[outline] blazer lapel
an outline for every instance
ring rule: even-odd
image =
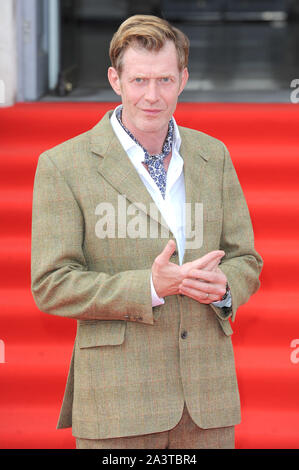
[[[209,156],[207,152],[198,145],[198,134],[196,137],[192,136],[192,132],[188,129],[179,126],[179,130],[182,142],[181,141],[180,154],[184,161],[184,174],[186,198],[185,197],[186,207],[186,230],[191,234],[196,233],[195,226],[196,220],[195,216],[196,204],[202,202],[202,188],[205,183],[204,182],[205,167],[209,159]],[[188,247],[185,251],[184,262],[186,261],[186,255],[188,259]]]
[[[103,118],[91,131],[91,136],[90,140],[91,146],[91,151],[99,156],[99,163],[97,169],[98,173],[108,181],[120,194],[124,196],[133,204],[157,222],[163,226],[172,233],[158,210],[151,210],[151,205],[155,205],[154,201],[141,180],[135,168],[120,143],[114,132],[110,123],[110,117],[113,111],[109,111]]]

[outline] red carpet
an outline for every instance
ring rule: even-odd
[[[299,296],[298,292],[299,236],[299,107],[291,104],[197,104],[183,103],[178,106],[176,117],[178,123],[206,132],[224,141],[229,149],[247,199],[256,235],[256,247],[263,257],[265,263],[261,278],[262,286],[259,292],[253,296],[248,304],[240,308],[235,322],[233,339],[242,407],[242,423],[236,427],[236,448],[299,448]],[[75,448],[75,442],[70,430],[55,430],[76,330],[76,322],[40,313],[34,303],[30,290],[30,247],[32,191],[35,171],[39,153],[92,127],[114,103],[82,103],[60,104],[33,104],[19,104],[11,108],[0,109],[1,254],[0,337],[5,346],[5,364],[0,354],[0,448]],[[296,351],[296,341],[291,348],[291,342],[298,338]]]

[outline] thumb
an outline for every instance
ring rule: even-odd
[[[171,256],[174,252],[176,248],[176,244],[174,240],[169,240],[165,247],[158,257],[159,261],[163,262],[164,263],[168,263]]]

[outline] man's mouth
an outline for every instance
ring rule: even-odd
[[[159,114],[162,110],[158,109],[143,109],[142,111],[146,113],[151,115],[155,115]]]

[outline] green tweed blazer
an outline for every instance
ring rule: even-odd
[[[163,227],[159,211],[152,211],[153,201],[113,131],[109,120],[110,110],[97,125],[90,130],[43,153],[39,158],[34,183],[32,227],[31,290],[38,308],[43,312],[77,320],[77,332],[62,406],[57,428],[72,427],[73,436],[94,439],[128,436],[165,431],[174,427],[180,421],[185,401],[193,421],[202,428],[230,426],[240,422],[240,403],[231,338],[232,330],[230,320],[234,321],[237,309],[259,288],[259,277],[263,261],[255,249],[251,221],[243,193],[227,149],[221,141],[195,130],[179,127],[182,141],[180,151],[184,164],[186,203],[203,203],[203,244],[198,248],[186,248],[183,262],[191,261],[213,250],[222,249],[226,254],[220,266],[228,279],[232,296],[232,312],[228,317],[220,308],[199,303],[189,297],[177,295],[166,297],[164,305],[152,307],[150,282],[151,266],[170,238],[174,239],[173,233],[160,230],[155,238],[149,234],[150,222],[155,221],[158,228]],[[120,195],[125,203],[125,208],[135,208],[137,221],[148,222],[146,236],[123,236],[123,211],[118,208]],[[105,215],[109,236],[98,236],[99,222],[103,232]],[[114,213],[103,210],[103,202],[115,209]],[[191,228],[198,221],[191,209]],[[187,331],[187,338],[180,337],[183,330]],[[171,262],[179,263],[176,254]]]

